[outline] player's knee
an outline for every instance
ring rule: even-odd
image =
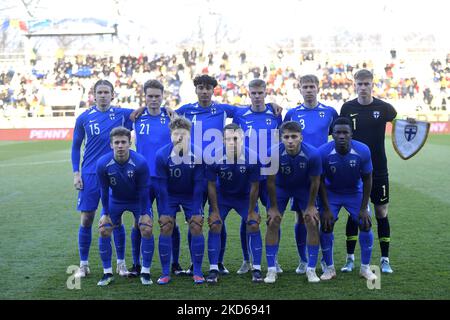
[[[153,229],[153,222],[151,218],[147,215],[145,215],[140,218],[138,223],[141,234],[142,237],[147,238],[151,238]]]
[[[220,233],[222,229],[222,222],[219,220],[214,221],[212,224],[209,225],[210,229],[211,232],[216,233]]]
[[[268,228],[271,229],[279,229],[279,228],[281,224],[281,220],[282,220],[281,216],[277,215],[277,216],[269,218],[268,223]]]
[[[159,220],[160,230],[161,234],[166,235],[170,235],[172,234],[174,222],[172,217],[166,216],[161,216]]]
[[[307,228],[316,228],[318,225],[316,220],[314,219],[309,215],[305,215],[304,218],[305,224]]]
[[[254,233],[252,232],[257,232],[259,231],[259,227],[260,221],[254,220],[249,220],[247,223],[247,232]]]
[[[371,229],[371,223],[365,224],[359,223],[358,227],[361,232],[369,232]]]
[[[93,223],[95,215],[95,212],[82,212],[81,215],[81,225],[84,227],[91,227]]]
[[[376,218],[381,219],[387,217],[388,211],[388,205],[386,204],[382,205],[378,205],[374,207],[375,214]]]
[[[329,224],[331,225],[325,226],[322,222],[320,229],[322,233],[332,233],[334,230],[334,224]]]
[[[195,236],[200,235],[202,232],[203,221],[203,217],[196,215],[197,216],[193,216],[189,221],[189,226],[191,234]]]
[[[214,216],[209,216],[208,220],[208,224],[211,232],[216,233],[220,233],[222,229],[222,223],[223,223],[219,216],[213,215]]]
[[[106,225],[99,227],[99,233],[102,238],[106,238],[111,236],[112,232],[112,226]]]

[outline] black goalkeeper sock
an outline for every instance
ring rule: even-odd
[[[347,221],[346,228],[346,237],[347,254],[354,254],[357,241],[358,237],[358,224],[349,216]]]
[[[390,226],[389,222],[388,217],[384,217],[386,218],[377,218],[378,230],[378,236],[380,244],[381,254],[382,257],[389,257],[390,232]]]

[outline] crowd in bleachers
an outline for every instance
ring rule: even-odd
[[[90,55],[69,56],[61,55],[47,71],[39,67],[39,59],[33,60],[27,72],[17,72],[13,70],[6,70],[0,73],[0,115],[7,116],[16,112],[26,115],[45,115],[45,98],[42,93],[44,88],[56,88],[80,91],[79,107],[87,107],[93,105],[92,86],[99,79],[107,79],[115,84],[116,98],[115,103],[124,107],[135,108],[144,104],[142,85],[147,79],[158,79],[165,85],[165,104],[175,109],[181,104],[195,100],[191,78],[200,73],[207,73],[216,77],[219,83],[215,91],[215,100],[232,104],[249,104],[246,86],[252,78],[261,78],[267,81],[269,99],[287,108],[297,105],[302,100],[298,88],[298,80],[303,72],[302,66],[307,63],[314,65],[315,73],[321,81],[320,101],[333,105],[340,105],[354,96],[352,76],[357,69],[362,68],[374,69],[373,61],[347,62],[326,61],[316,57],[310,52],[300,55],[293,66],[281,62],[289,54],[280,50],[274,53],[270,61],[261,65],[255,65],[244,51],[235,53],[219,52],[205,54],[193,48],[168,55],[149,55],[109,57]],[[400,59],[389,59],[384,66],[384,73],[375,73],[375,96],[389,100],[421,98],[429,106],[433,101],[434,97],[431,89],[437,85],[444,94],[449,93],[450,83],[450,60],[447,56],[445,63],[435,58],[431,63],[430,83],[419,83],[415,77],[404,78],[399,75],[404,65]]]

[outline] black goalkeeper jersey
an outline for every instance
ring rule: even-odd
[[[339,114],[342,116],[348,117],[352,122],[353,128],[353,139],[357,140],[364,143],[370,148],[374,172],[373,170],[373,176],[382,176],[388,174],[386,153],[385,152],[385,137],[386,123],[395,119],[397,113],[392,105],[374,97],[373,100],[369,105],[362,105],[355,99],[344,103]]]

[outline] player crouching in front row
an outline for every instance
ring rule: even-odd
[[[110,142],[113,152],[103,156],[98,160],[96,172],[101,187],[102,215],[99,221],[99,249],[104,271],[104,275],[97,285],[105,286],[113,281],[111,262],[112,253],[111,242],[111,234],[113,229],[122,226],[122,215],[124,211],[131,211],[139,223],[141,234],[141,244],[143,260],[143,265],[140,276],[142,284],[151,285],[150,270],[154,247],[154,239],[152,234],[153,214],[149,203],[148,194],[150,180],[148,166],[144,157],[130,149],[131,145],[131,134],[129,130],[123,127],[117,127],[110,132]],[[124,259],[124,249],[121,255]]]
[[[157,284],[164,285],[170,282],[169,272],[172,249],[172,235],[176,213],[181,205],[184,212],[186,220],[189,224],[189,229],[192,235],[191,248],[191,255],[193,262],[193,278],[195,284],[202,284],[205,280],[201,271],[203,261],[205,242],[202,231],[203,221],[203,208],[204,168],[201,162],[201,150],[197,151],[191,143],[190,133],[191,129],[191,122],[185,118],[181,117],[171,121],[169,127],[171,134],[171,142],[157,151],[156,156],[156,179],[158,187],[159,199],[158,206],[160,230],[159,243],[159,252],[162,269],[162,274]]]
[[[274,166],[274,172],[269,174],[267,181],[267,186],[269,197],[269,203],[266,240],[266,254],[268,266],[268,272],[264,283],[274,283],[277,277],[276,266],[275,262],[279,246],[279,232],[282,216],[291,197],[293,197],[295,205],[301,209],[307,230],[307,246],[309,258],[306,274],[309,282],[320,282],[315,270],[319,248],[319,214],[315,205],[319,187],[322,170],[319,153],[316,148],[303,142],[300,123],[292,121],[287,121],[280,127],[282,143],[273,147],[270,152],[271,158],[271,166]]]
[[[373,241],[373,234],[371,228],[370,208],[368,203],[372,185],[372,166],[370,150],[365,144],[352,139],[352,124],[349,119],[341,117],[335,120],[332,126],[332,133],[333,141],[321,146],[319,150],[321,156],[323,169],[322,180],[320,187],[320,199],[321,227],[320,240],[324,259],[327,266],[319,279],[324,280],[330,280],[336,277],[336,272],[333,263],[333,226],[338,217],[339,211],[343,207],[349,212],[351,217],[360,227],[359,241],[361,246],[361,263],[360,276],[372,281],[378,278],[369,268],[372,251]]]

